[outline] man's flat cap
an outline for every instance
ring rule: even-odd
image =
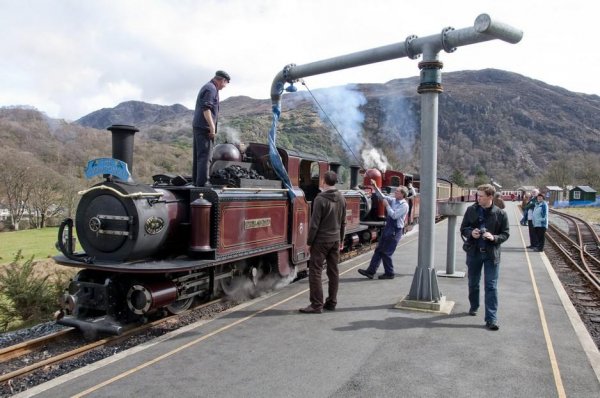
[[[230,82],[230,75],[226,72],[221,70],[217,70],[219,71],[216,71],[215,75],[219,77],[223,78],[229,82]]]

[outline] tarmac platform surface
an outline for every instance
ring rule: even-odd
[[[337,311],[318,314],[301,314],[297,310],[309,304],[308,279],[303,280],[229,310],[213,320],[199,322],[24,392],[16,396],[65,397],[379,397],[600,397],[600,354],[569,300],[545,255],[525,249],[529,244],[526,227],[519,226],[519,213],[514,203],[507,202],[511,236],[503,245],[499,282],[499,331],[486,330],[483,317],[483,282],[481,287],[482,305],[477,316],[468,316],[467,278],[438,277],[439,287],[446,300],[454,305],[449,314],[393,308],[409,292],[417,264],[418,233],[415,229],[402,238],[394,256],[396,278],[392,280],[370,280],[356,273],[358,268],[366,268],[372,254],[364,254],[340,265],[340,283]],[[435,271],[446,271],[447,220],[435,227]],[[456,271],[466,271],[465,256],[457,236]]]

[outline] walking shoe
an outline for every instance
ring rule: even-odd
[[[477,310],[475,309],[470,309],[468,312],[469,315],[472,316],[476,316],[477,314]]]
[[[383,274],[378,276],[378,279],[394,279],[395,277],[395,275],[393,274]]]
[[[374,278],[374,274],[370,273],[365,270],[361,269],[358,269],[358,273],[362,275],[368,277],[366,278],[372,279]]]
[[[299,312],[307,314],[319,314],[323,312],[321,311],[323,310],[314,308],[312,305],[307,306],[307,307],[299,309]]]
[[[328,311],[334,311],[336,310],[336,306],[330,302],[326,302],[322,308]]]
[[[499,325],[495,322],[486,322],[486,328],[490,330],[495,331],[499,330]]]

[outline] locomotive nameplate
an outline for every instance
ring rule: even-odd
[[[259,219],[245,220],[244,224],[244,228],[247,230],[249,229],[256,228],[269,227],[271,224],[271,218],[263,218]]]
[[[219,226],[219,239],[217,247],[217,255],[223,255],[242,250],[253,250],[280,244],[287,243],[288,208],[286,200],[250,200],[242,201],[223,202],[220,207]]]

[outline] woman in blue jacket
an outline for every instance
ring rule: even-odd
[[[535,251],[542,252],[544,248],[545,238],[545,234],[548,227],[548,204],[545,202],[543,193],[538,193],[536,199],[537,201],[534,208],[533,213],[532,220],[536,237],[537,242],[537,246],[532,249]]]

